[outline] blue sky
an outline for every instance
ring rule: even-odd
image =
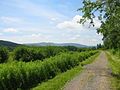
[[[5,40],[11,41],[19,43],[29,43],[46,42],[50,42],[63,43],[67,42],[72,43],[78,43],[88,45],[95,45],[102,42],[102,36],[97,34],[95,29],[99,27],[100,25],[100,23],[96,18],[95,21],[96,26],[94,27],[89,28],[89,21],[87,21],[85,25],[81,25],[77,23],[81,17],[82,13],[81,12],[77,12],[78,7],[82,7],[82,0],[1,0],[0,3],[0,39]]]

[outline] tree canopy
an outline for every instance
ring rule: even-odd
[[[93,0],[95,1],[91,0],[84,0],[83,3],[84,4],[83,7],[78,9],[78,11],[82,11],[83,15],[83,19],[80,20],[80,23],[85,24],[83,23],[87,21],[86,20],[90,19],[91,22],[89,23],[92,24],[94,27],[94,18],[98,17],[99,20],[101,20],[101,24],[100,28],[97,29],[97,32],[102,34],[103,35],[103,39],[105,47],[108,48],[120,48],[120,0]]]

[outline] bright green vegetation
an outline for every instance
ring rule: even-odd
[[[31,90],[61,90],[64,86],[66,83],[79,74],[81,73],[79,72],[81,72],[83,68],[82,67],[84,65],[88,64],[94,61],[95,59],[99,54],[99,53],[96,54],[88,58],[87,60],[83,61],[78,65],[80,66],[77,66],[74,68],[65,72],[66,73],[62,73],[58,75],[54,78],[50,80],[49,80],[46,82],[44,82],[40,84],[36,87]],[[81,65],[82,63],[82,66]]]
[[[62,73],[58,75],[54,78],[50,80],[49,80],[46,82],[41,83],[41,84],[31,90],[61,90],[61,89],[67,82],[68,81],[70,80],[78,74],[81,74],[79,73],[83,70],[82,69],[81,65],[78,66],[72,69],[67,71],[68,72]]]
[[[54,47],[50,46],[44,47],[27,47],[23,46],[25,47],[19,47],[17,48],[13,51],[14,55],[14,60],[21,61],[30,62],[28,61],[42,60],[46,58],[48,58],[52,56],[56,56],[55,55],[60,53],[61,52],[65,52],[68,50],[62,47]]]
[[[120,57],[119,58],[118,55],[120,56],[120,54],[119,55],[118,53],[117,51],[115,55],[115,52],[114,54],[112,53],[116,51],[112,51],[111,53],[107,53],[108,59],[109,59],[110,67],[112,70],[112,77],[113,75],[111,82],[112,80],[112,84],[113,90],[120,90]]]
[[[10,63],[5,63],[0,65],[0,90],[17,90],[17,88],[20,88],[26,90],[38,84],[38,83],[42,83],[42,82],[47,80],[53,78],[60,73],[66,72],[68,70],[72,69],[74,67],[79,65],[79,63],[85,60],[91,56],[97,53],[99,51],[93,51],[92,49],[92,51],[78,52],[72,51],[62,52],[57,55],[53,56],[49,58],[43,59],[43,61],[39,60],[37,60],[33,62],[32,61],[30,62],[15,61]],[[24,51],[23,54],[26,54]]]
[[[79,52],[94,50],[91,48],[79,48],[72,46],[66,46],[62,47],[56,46],[43,46],[39,47],[27,46],[20,46],[18,47],[14,48],[16,49],[10,50],[9,49],[7,50],[6,48],[0,47],[0,56],[1,60],[4,56],[3,55],[7,56],[6,57],[6,59],[5,59],[1,62],[0,63],[15,61],[22,61],[27,62],[39,60],[43,61],[43,59],[52,57],[61,53],[66,52],[76,52],[74,51]],[[4,52],[3,50],[4,48]]]
[[[94,55],[90,57],[86,60],[85,60],[80,63],[82,66],[92,63],[92,62],[96,60],[95,59],[100,53],[100,51]]]

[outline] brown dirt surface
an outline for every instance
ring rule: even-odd
[[[89,64],[84,67],[85,71],[84,69],[83,72],[72,80],[65,85],[64,90],[111,90],[110,85],[110,79],[109,79],[111,75],[110,74],[110,69],[108,67],[108,62],[107,57],[105,53],[106,52],[101,52],[100,54],[93,63]]]

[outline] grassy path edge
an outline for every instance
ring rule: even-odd
[[[110,51],[106,51],[106,54],[108,58],[109,62],[109,67],[111,68],[112,72],[111,71],[112,76],[110,80],[111,82],[112,90],[120,90],[120,82],[119,69],[120,66],[117,65],[120,65],[119,62],[120,64],[120,59],[116,56],[111,53]]]
[[[49,80],[46,82],[44,82],[40,84],[36,87],[31,89],[32,90],[62,90],[65,84],[71,80],[76,76],[81,73],[83,69],[82,66],[93,62],[95,59],[100,53],[100,52],[92,56],[86,60],[80,63],[80,65],[75,67],[75,68],[72,69],[67,71],[64,73],[62,73],[58,75],[54,78],[50,80]]]

